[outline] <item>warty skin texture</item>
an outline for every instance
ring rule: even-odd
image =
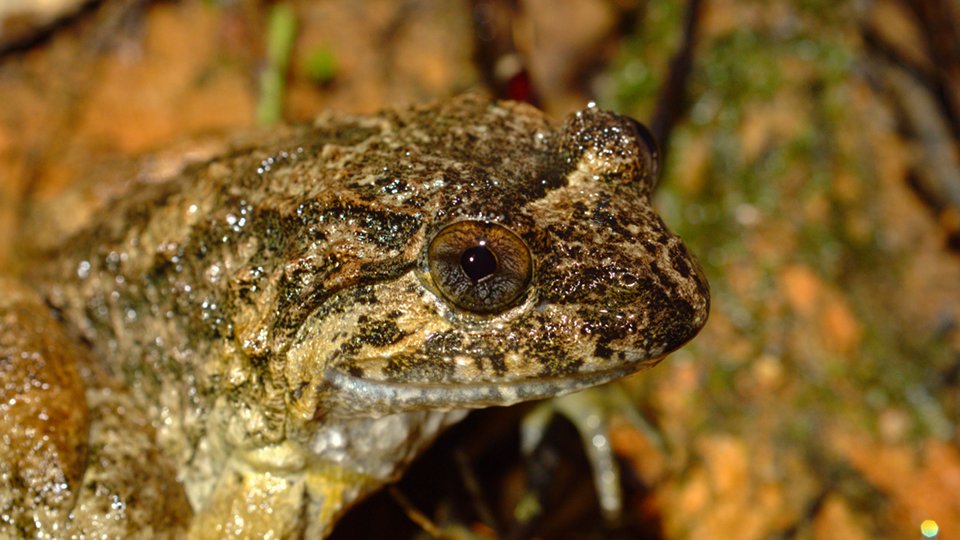
[[[431,106],[360,116],[326,114],[309,126],[286,128],[234,144],[221,155],[166,178],[134,181],[40,256],[29,277],[75,340],[88,343],[98,361],[154,423],[157,445],[173,464],[196,516],[189,525],[193,537],[255,536],[271,530],[282,536],[322,537],[344,509],[364,494],[397,477],[443,428],[463,417],[462,409],[506,404],[583,389],[648,367],[693,337],[707,320],[709,290],[700,268],[648,204],[657,169],[656,150],[633,120],[590,107],[555,125],[530,106],[466,96]],[[461,221],[492,223],[516,234],[533,265],[529,284],[498,311],[476,314],[454,306],[431,273],[427,245],[442,228]]]

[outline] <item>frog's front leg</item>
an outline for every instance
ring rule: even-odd
[[[212,492],[191,525],[190,537],[195,539],[234,538],[323,538],[329,533],[337,517],[359,496],[381,485],[382,481],[315,459],[299,444],[288,440],[281,443],[250,450],[236,450],[228,460]]]
[[[323,538],[330,534],[334,524],[347,509],[381,486],[397,480],[410,463],[448,426],[462,419],[466,412],[462,410],[446,411],[414,411],[371,418],[331,418],[315,425],[301,426],[290,431],[285,441],[252,449],[234,449],[227,459],[212,491],[203,502],[191,526],[191,538],[287,538],[292,537]]]
[[[541,442],[551,421],[558,415],[567,418],[579,432],[587,459],[591,467],[594,485],[597,493],[599,505],[605,520],[609,523],[616,523],[620,520],[623,507],[620,472],[610,441],[610,419],[615,415],[623,415],[630,424],[647,435],[658,444],[663,444],[656,432],[637,411],[622,386],[616,383],[601,386],[547,400],[541,403],[524,418],[521,431],[521,444],[524,453],[530,457]]]
[[[212,492],[191,525],[190,537],[199,539],[214,538],[263,538],[267,537],[284,538],[296,536],[303,529],[302,510],[305,492],[305,464],[302,451],[289,442],[249,451],[237,450],[227,461]]]

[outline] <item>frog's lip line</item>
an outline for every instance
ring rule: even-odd
[[[471,408],[506,405],[570,393],[608,382],[656,364],[659,358],[611,369],[589,373],[580,373],[559,377],[549,377],[535,380],[494,382],[475,384],[408,384],[364,379],[336,369],[328,369],[325,373],[325,384],[337,389],[337,395],[348,395],[353,406],[362,405],[369,410],[388,412],[398,412],[428,408],[442,409]]]

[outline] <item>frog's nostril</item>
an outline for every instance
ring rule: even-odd
[[[639,278],[635,275],[629,272],[625,272],[617,275],[617,279],[620,286],[624,288],[631,289],[635,287],[639,284]]]

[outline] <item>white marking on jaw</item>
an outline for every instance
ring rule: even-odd
[[[325,371],[325,378],[343,398],[331,404],[331,414],[342,417],[361,416],[372,417],[401,412],[428,408],[441,410],[509,405],[517,402],[564,394],[609,381],[650,365],[646,360],[633,364],[622,365],[614,369],[580,373],[575,376],[569,376],[471,384],[407,384],[358,378],[335,369]]]

